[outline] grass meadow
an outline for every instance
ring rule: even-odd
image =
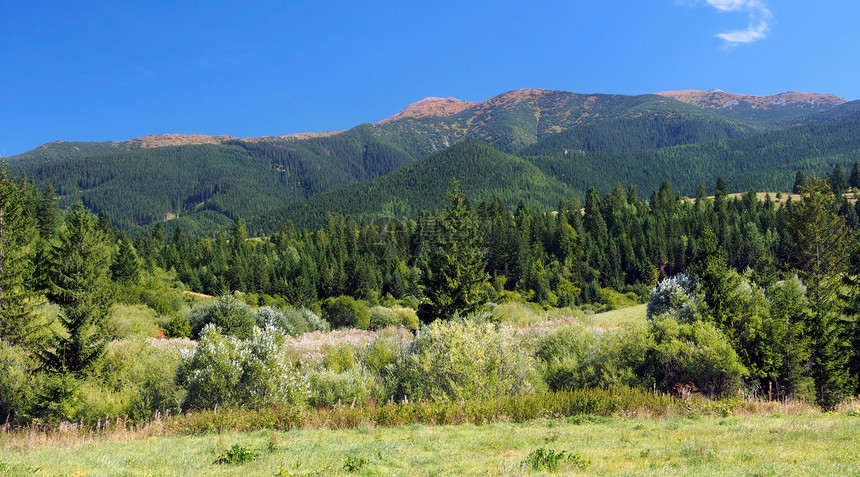
[[[88,442],[79,438],[41,443],[24,439],[4,439],[0,448],[0,472],[4,475],[91,476],[342,475],[620,475],[860,475],[860,419],[856,412],[830,413],[804,412],[796,415],[786,414],[643,418],[609,417],[582,415],[561,419],[544,419],[522,423],[499,422],[478,426],[472,425],[428,426],[419,424],[389,428],[366,424],[349,430],[308,429],[282,432],[264,430],[242,433],[216,433],[188,436],[138,438],[120,433]],[[561,461],[554,471],[534,470],[528,456],[540,448],[577,456],[574,462]],[[215,463],[236,448],[246,453],[246,463]]]

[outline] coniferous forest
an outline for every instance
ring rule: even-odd
[[[114,225],[106,211],[96,216],[80,203],[61,211],[53,187],[41,187],[25,176],[0,182],[0,349],[7,371],[0,379],[0,410],[13,422],[72,420],[93,422],[111,414],[143,419],[179,410],[276,405],[324,406],[356,400],[465,400],[613,387],[674,393],[691,391],[716,398],[743,394],[778,399],[803,399],[830,410],[860,390],[860,325],[860,246],[856,196],[860,167],[839,164],[823,178],[796,170],[793,193],[729,195],[726,180],[716,178],[711,197],[704,182],[695,197],[682,196],[667,179],[648,192],[618,184],[606,193],[589,187],[584,200],[568,196],[551,209],[468,196],[457,181],[448,185],[446,205],[405,219],[326,214],[320,227],[303,230],[286,221],[270,236],[250,238],[243,218],[235,217],[227,233],[193,239],[179,226],[168,232],[161,223],[133,237]],[[557,328],[524,341],[511,332],[518,315],[582,316],[647,302],[647,323],[600,332],[578,326]],[[288,343],[314,331],[326,336],[349,329],[378,331],[371,341],[326,346],[315,355],[295,355]],[[451,369],[443,361],[463,364]]]

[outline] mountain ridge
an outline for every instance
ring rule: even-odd
[[[770,111],[781,108],[793,109],[789,118],[827,110],[850,101],[832,94],[788,92],[765,96],[731,93],[716,89],[706,90],[691,89],[661,92],[636,96],[601,93],[583,93],[535,88],[524,88],[509,91],[481,101],[466,101],[455,98],[428,97],[410,104],[395,114],[376,122],[372,126],[385,128],[401,121],[422,121],[468,115],[460,121],[454,119],[448,127],[449,132],[458,132],[465,136],[479,128],[474,125],[482,116],[493,114],[515,113],[516,108],[523,105],[537,107],[536,122],[540,122],[540,115],[546,109],[567,106],[572,100],[580,103],[578,116],[567,110],[562,121],[567,125],[589,122],[599,119],[601,113],[593,114],[589,112],[603,98],[641,98],[656,96],[672,99],[708,111],[712,111],[732,119],[760,120],[758,117],[746,118],[746,113],[734,111],[745,108],[755,111]],[[56,149],[60,158],[139,149],[202,144],[223,144],[230,141],[258,142],[276,140],[299,141],[342,134],[344,130],[292,133],[279,136],[241,137],[224,135],[184,134],[154,134],[121,141],[83,142],[61,140],[46,143],[11,158],[40,156]],[[564,125],[552,124],[542,132],[557,133],[565,129]],[[536,104],[546,99],[556,102],[547,108]],[[421,152],[425,154],[437,150],[438,148]],[[453,142],[449,136],[446,147]]]

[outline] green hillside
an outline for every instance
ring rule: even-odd
[[[529,207],[553,208],[561,201],[571,198],[572,191],[556,179],[547,176],[531,163],[521,158],[503,153],[480,141],[465,140],[441,152],[427,157],[413,164],[381,177],[316,196],[249,220],[248,227],[250,233],[267,234],[277,230],[286,220],[291,220],[300,228],[319,226],[327,212],[351,215],[357,219],[372,219],[378,216],[415,218],[420,210],[429,210],[445,204],[453,181],[459,181],[461,190],[474,201],[491,200],[497,197],[512,205],[522,202]]]
[[[187,145],[118,151],[118,143],[85,144],[78,149],[65,143],[9,159],[10,173],[25,173],[40,184],[51,184],[60,198],[60,205],[66,207],[81,199],[91,210],[108,212],[118,226],[128,230],[154,222],[180,217],[188,230],[202,229],[207,225],[228,223],[236,215],[251,216],[327,191],[385,174],[413,161],[412,156],[374,134],[370,126],[364,125],[334,136],[300,141],[273,138],[253,141],[233,140],[220,144]]]
[[[832,169],[835,163],[851,164],[860,158],[860,113],[855,113],[832,121],[803,125],[738,139],[716,141],[648,150],[634,154],[601,153],[591,154],[560,154],[544,157],[534,157],[530,160],[545,173],[560,180],[576,191],[592,186],[607,191],[617,182],[636,185],[640,190],[649,191],[667,178],[684,194],[694,195],[701,179],[711,186],[716,177],[723,176],[733,191],[742,191],[754,188],[761,190],[789,191],[793,184],[795,173],[799,169],[822,176]]]

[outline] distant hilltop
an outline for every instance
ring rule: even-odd
[[[700,107],[716,109],[731,108],[740,105],[747,105],[753,108],[769,109],[769,108],[793,105],[805,105],[831,107],[840,105],[849,102],[845,99],[831,94],[824,94],[793,92],[787,92],[766,96],[760,96],[730,93],[717,89],[712,89],[707,91],[699,90],[686,90],[661,92],[656,94]]]

